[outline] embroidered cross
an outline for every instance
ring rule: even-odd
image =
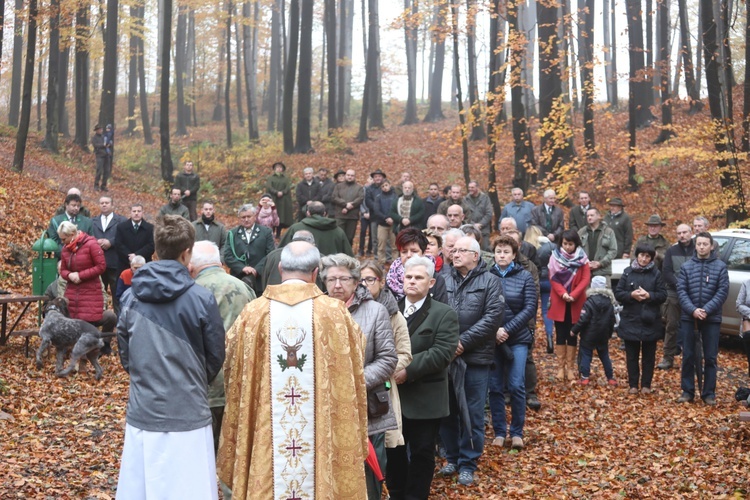
[[[296,490],[292,490],[292,496],[286,499],[289,500],[302,500],[300,496],[299,498],[296,494]]]
[[[296,443],[294,439],[292,439],[292,446],[288,447],[286,447],[287,450],[291,450],[294,458],[295,456],[296,458],[296,451],[302,449],[301,447],[296,445]]]
[[[290,394],[285,395],[285,398],[290,398],[292,406],[293,405],[295,405],[295,398],[298,398],[302,396],[298,394],[295,394],[294,389],[294,387],[292,387],[290,392],[292,393]]]

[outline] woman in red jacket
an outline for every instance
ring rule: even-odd
[[[103,251],[95,238],[77,229],[75,225],[67,221],[63,221],[57,229],[62,243],[61,269],[60,274],[67,283],[64,297],[68,299],[68,309],[71,318],[84,320],[98,327],[101,326],[103,332],[113,332],[116,322],[116,317],[113,312],[105,309],[105,297],[100,276],[106,271],[106,262]],[[108,338],[101,353],[108,354],[111,350]]]
[[[573,230],[565,230],[562,235],[561,247],[555,248],[548,264],[550,285],[551,285],[550,306],[547,314],[548,318],[555,321],[556,339],[555,352],[561,364],[556,376],[559,379],[575,380],[577,376],[576,363],[576,337],[571,334],[571,328],[577,322],[586,299],[586,291],[590,281],[590,273],[589,260],[581,245],[581,241],[577,232]]]

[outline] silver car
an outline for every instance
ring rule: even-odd
[[[741,285],[750,278],[750,229],[727,229],[725,230],[711,232],[718,248],[719,257],[727,264],[730,286],[729,294],[722,310],[721,334],[734,335],[739,335],[741,326],[741,318],[736,309],[736,301]],[[612,262],[612,287],[615,287],[626,267],[630,266],[631,259],[617,259]]]

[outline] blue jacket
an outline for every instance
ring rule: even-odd
[[[212,423],[208,400],[208,384],[219,372],[225,359],[224,327],[215,298],[209,290],[195,284],[186,267],[174,260],[163,260],[146,264],[134,275],[131,288],[123,294],[117,330],[119,353],[122,365],[131,377],[126,416],[127,423],[139,429],[154,432],[182,432],[202,428]]]
[[[528,201],[524,200],[519,205],[515,202],[510,202],[503,207],[500,218],[511,217],[515,219],[519,231],[525,233],[526,229],[531,225],[531,212],[535,205]]]
[[[448,298],[448,304],[458,313],[460,334],[459,340],[465,350],[461,357],[466,363],[472,365],[491,365],[494,361],[495,336],[498,328],[503,325],[504,303],[501,281],[489,272],[484,262],[480,259],[478,266],[469,272],[466,277],[461,277],[459,272],[454,268],[450,267],[450,273],[446,278],[446,286]]]
[[[713,252],[707,259],[700,259],[695,255],[680,267],[679,277],[677,281],[677,293],[682,310],[681,319],[692,320],[695,309],[702,308],[707,312],[706,322],[713,323],[720,323],[722,318],[722,307],[728,296],[729,286],[728,271],[725,263],[716,257]]]
[[[397,200],[397,196],[394,190],[392,189],[387,193],[382,191],[382,189],[378,189],[378,192],[373,197],[372,205],[370,208],[370,221],[378,223],[381,226],[387,226],[384,219],[390,217],[391,207],[394,201]]]
[[[538,300],[535,284],[532,275],[516,262],[513,268],[503,277],[497,265],[493,265],[490,269],[491,273],[499,278],[502,284],[503,295],[505,300],[503,326],[509,335],[507,345],[526,344],[533,345],[533,335],[529,327],[530,320],[536,316]]]

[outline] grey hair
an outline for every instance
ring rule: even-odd
[[[314,169],[311,167],[307,167],[303,169],[303,173],[308,173],[306,172],[314,173]]]
[[[470,241],[470,250],[471,250],[477,253],[480,257],[481,259],[481,248],[479,242],[473,238],[469,236],[464,235],[463,238],[465,238]]]
[[[206,240],[196,241],[193,247],[191,263],[194,267],[201,267],[209,265],[221,265],[221,258],[219,249],[216,243]]]
[[[516,220],[512,217],[505,217],[501,219],[500,224],[501,224],[504,222],[509,222],[511,223],[513,228],[517,229],[518,228]]]
[[[316,244],[314,236],[310,231],[305,230],[301,230],[294,233],[293,238],[292,236],[292,241],[304,241],[313,245]]]
[[[309,245],[291,244],[283,247],[280,258],[280,267],[283,272],[289,273],[312,274],[315,269],[320,267],[321,256],[319,250],[313,245]]]
[[[57,229],[57,233],[60,237],[74,235],[78,230],[76,225],[69,221],[62,221]]]
[[[443,239],[445,240],[446,237],[451,236],[458,238],[465,237],[466,235],[464,232],[457,228],[452,228],[443,233]]]
[[[241,213],[246,212],[250,212],[254,215],[255,215],[257,210],[255,206],[250,203],[246,203],[241,206],[238,210],[238,215]]]
[[[417,256],[415,255],[408,259],[404,265],[404,271],[414,267],[424,266],[427,271],[429,277],[434,278],[435,266],[432,260],[427,257],[423,256]]]
[[[550,195],[555,196],[556,196],[556,192],[554,190],[550,189],[543,191],[543,196],[545,197]]]
[[[325,281],[329,269],[333,267],[341,267],[347,269],[355,280],[359,281],[361,277],[361,266],[359,260],[342,253],[333,254],[322,257],[321,262],[321,278]]]
[[[523,196],[524,193],[523,189],[516,187],[515,187],[511,189],[511,193],[518,191],[520,191]]]
[[[144,257],[136,254],[130,262],[131,266],[136,265],[142,266],[146,264],[146,261]]]
[[[692,221],[699,220],[704,224],[706,228],[708,228],[710,224],[708,219],[706,217],[702,216],[696,216]]]

